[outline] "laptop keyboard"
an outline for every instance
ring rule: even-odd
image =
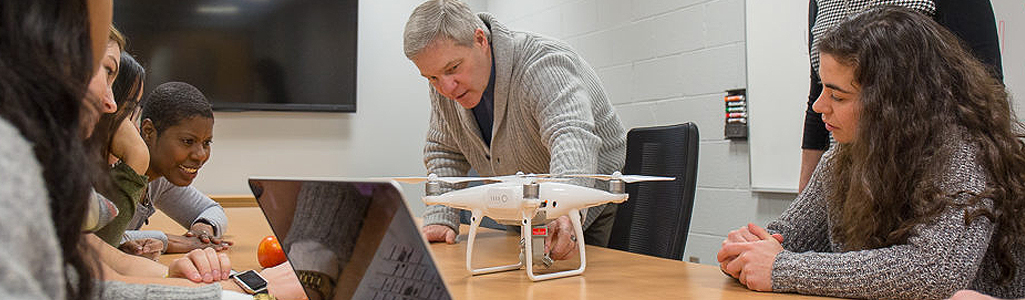
[[[384,259],[379,261],[382,265],[375,274],[370,286],[374,293],[373,300],[403,300],[426,299],[450,299],[445,289],[441,278],[433,270],[429,260],[424,260],[424,253],[402,245],[393,245],[389,255],[383,256]]]

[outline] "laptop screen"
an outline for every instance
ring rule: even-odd
[[[312,272],[325,275],[335,282],[335,289],[324,299],[451,299],[448,292],[427,249],[427,245],[414,221],[398,186],[391,182],[358,181],[337,179],[269,179],[251,178],[250,186],[274,233],[281,242],[286,255],[297,272]]]

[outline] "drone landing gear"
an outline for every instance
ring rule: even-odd
[[[523,265],[523,261],[521,260],[516,264],[475,269],[472,266],[472,259],[473,247],[475,242],[476,232],[482,220],[483,214],[480,210],[472,210],[472,217],[467,247],[466,268],[470,271],[472,275],[478,275],[520,269]]]
[[[577,243],[580,262],[579,268],[572,270],[562,271],[544,274],[535,274],[534,271],[533,253],[528,253],[533,251],[531,225],[531,220],[524,218],[521,227],[521,238],[520,261],[516,264],[475,269],[472,265],[472,256],[475,239],[483,214],[480,210],[472,210],[472,222],[470,229],[467,247],[467,270],[471,272],[471,275],[478,275],[519,269],[526,265],[527,276],[533,281],[539,281],[560,278],[582,274],[586,267],[585,245],[582,240]],[[570,219],[577,237],[584,237],[580,217],[579,209],[572,209],[568,215]]]
[[[586,266],[585,245],[582,239],[577,244],[580,257],[580,265],[578,269],[542,274],[535,274],[533,268],[533,255],[524,255],[527,274],[532,281],[540,281],[577,275],[582,274]],[[568,213],[575,232],[576,237],[584,237],[582,229],[579,210],[573,209]],[[521,236],[524,236],[525,249],[532,249],[530,226],[521,226]]]

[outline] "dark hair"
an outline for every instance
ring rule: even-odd
[[[957,37],[928,17],[908,9],[884,6],[868,10],[839,25],[824,37],[818,47],[820,53],[831,55],[840,63],[853,68],[855,84],[860,87],[861,119],[854,142],[838,147],[834,167],[836,180],[830,199],[836,203],[830,211],[838,223],[833,232],[849,250],[872,249],[906,242],[915,226],[928,222],[950,207],[980,206],[985,208],[968,210],[965,216],[966,225],[983,215],[996,225],[991,244],[999,264],[1000,281],[1005,283],[1015,277],[1017,265],[1012,255],[1022,241],[1025,229],[1021,214],[1025,207],[1025,147],[1021,140],[1023,128],[1011,110],[1008,97],[1003,85],[968,51]],[[939,186],[955,146],[946,144],[943,137],[960,132],[970,145],[976,145],[979,164],[990,182],[980,194],[965,190],[942,190]],[[993,199],[992,210],[981,204],[983,198]],[[955,203],[953,199],[968,195],[966,203]]]
[[[101,117],[96,126],[96,130],[89,139],[90,144],[100,149],[99,153],[104,160],[107,157],[110,145],[113,140],[118,128],[124,119],[133,113],[139,104],[139,96],[142,92],[143,83],[145,79],[145,70],[131,55],[126,52],[122,51],[121,54],[117,77],[113,83],[112,88],[114,99],[117,105],[117,111],[111,114],[105,114]]]
[[[158,134],[168,127],[177,125],[184,120],[197,116],[213,118],[212,107],[202,92],[190,84],[182,82],[167,82],[153,89],[142,103],[141,119],[151,119]]]
[[[93,72],[87,3],[83,0],[73,1],[0,1],[0,117],[12,123],[33,146],[34,155],[42,167],[49,199],[50,212],[62,253],[62,265],[71,269],[63,272],[68,299],[87,299],[94,292],[93,277],[87,264],[81,230],[92,185],[90,178],[101,171],[99,162],[89,155],[83,142],[80,118],[87,86]]]

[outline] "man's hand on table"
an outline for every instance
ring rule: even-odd
[[[545,240],[545,251],[553,260],[566,260],[575,257],[579,250],[577,243],[582,242],[582,237],[576,237],[571,221],[568,216],[562,216],[548,224],[548,234]]]
[[[429,242],[445,242],[449,244],[454,244],[456,241],[456,234],[454,230],[447,226],[434,224],[425,226],[421,229],[423,234]]]

